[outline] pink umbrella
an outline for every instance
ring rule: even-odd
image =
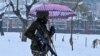
[[[34,16],[32,17],[36,17],[36,11],[49,11],[49,18],[66,18],[71,17],[76,15],[68,6],[57,4],[42,4],[42,5],[36,8],[34,8],[30,11],[29,15]]]

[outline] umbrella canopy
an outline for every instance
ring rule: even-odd
[[[68,6],[57,4],[42,4],[41,6],[31,9],[30,13],[28,14],[34,17],[36,17],[36,12],[39,11],[49,11],[49,18],[66,18],[71,17],[76,15]]]

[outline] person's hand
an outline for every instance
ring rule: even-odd
[[[55,27],[53,26],[51,26],[50,31],[51,34],[53,35],[55,32]]]

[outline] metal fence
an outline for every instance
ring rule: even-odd
[[[93,22],[89,21],[75,20],[73,22],[73,33],[88,33],[89,34],[94,33],[92,34],[98,33],[99,35],[100,31],[100,24],[99,26],[100,22],[100,21],[91,21]],[[56,30],[56,32],[69,33],[70,33],[71,27],[71,23],[69,19],[69,21],[67,20],[62,19],[64,20],[60,19],[57,19],[59,20],[49,20],[49,23],[47,25],[49,29],[51,25],[54,25]],[[22,24],[20,20],[16,18],[12,19],[8,19],[6,18],[4,19],[3,20],[3,27],[4,31],[12,32],[16,31],[15,32],[17,31],[18,32],[22,30]],[[32,24],[30,23],[34,20],[29,20],[29,24]]]

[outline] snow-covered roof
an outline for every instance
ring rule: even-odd
[[[7,17],[11,19],[17,18],[18,17],[14,14],[10,14],[10,15],[5,14],[4,17]],[[26,15],[22,15],[23,18],[26,19]]]

